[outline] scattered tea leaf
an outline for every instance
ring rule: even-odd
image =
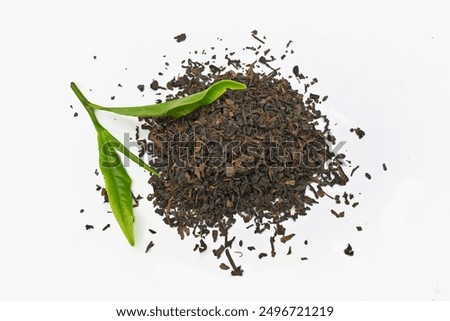
[[[354,252],[350,244],[349,243],[347,247],[344,251],[345,254],[349,256],[353,256],[354,254]]]
[[[184,33],[181,34],[174,37],[174,38],[178,44],[179,43],[182,42],[186,40],[186,34]]]
[[[152,241],[150,241],[146,248],[145,253],[148,253],[150,249],[154,246],[154,242]]]
[[[221,263],[219,267],[223,270],[228,270],[231,268],[229,266],[224,263]]]

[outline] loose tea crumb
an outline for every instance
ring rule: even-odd
[[[361,226],[356,226],[357,231],[362,231],[363,230]]]
[[[258,255],[259,259],[263,259],[261,258],[266,257],[269,256],[265,253],[261,253]]]
[[[344,217],[345,216],[345,212],[343,211],[339,213],[338,213],[332,209],[331,212],[335,217],[340,218]]]
[[[350,244],[349,243],[347,247],[344,251],[345,254],[349,256],[353,256],[354,254],[354,252]]]
[[[151,229],[148,229],[151,234],[156,234],[157,232]]]
[[[86,224],[85,227],[86,230],[94,229],[94,226],[92,225]]]
[[[184,33],[181,34],[174,37],[174,38],[178,43],[182,42],[186,40],[186,34]]]
[[[219,267],[223,270],[228,270],[231,268],[229,266],[224,263],[221,263]]]
[[[280,241],[283,243],[285,243],[290,240],[295,236],[295,233],[292,233],[292,234],[285,236],[281,237]]]
[[[104,198],[104,203],[108,203],[109,201],[108,195],[106,190],[107,189],[103,188],[101,190],[101,196],[105,197]]]
[[[352,128],[351,127],[350,132],[355,132],[355,134],[359,137],[357,138],[361,139],[365,136],[365,132],[358,127],[359,128]]]
[[[385,163],[383,163],[382,166],[384,171],[387,171],[387,167]]]
[[[360,167],[359,165],[355,167],[351,172],[350,176],[353,176],[354,172]]]
[[[365,177],[370,180],[371,180],[372,177],[371,176],[369,173],[365,173]]]
[[[80,209],[80,213],[84,213],[84,209]]]
[[[150,85],[150,88],[153,90],[158,90],[160,88],[159,85],[159,84],[157,80],[153,80]]]
[[[141,84],[137,86],[138,90],[141,92],[143,92],[145,89],[145,85]]]
[[[145,252],[146,253],[148,253],[150,249],[154,246],[154,242],[153,241],[149,241],[151,242],[147,245]]]
[[[308,260],[308,257],[301,257],[301,260],[304,261]]]
[[[78,113],[76,111],[73,115],[73,117],[78,117]]]
[[[104,226],[102,230],[103,231],[108,230],[106,229],[110,228],[110,224],[108,224]]]

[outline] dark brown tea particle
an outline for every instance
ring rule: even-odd
[[[231,268],[229,266],[224,263],[221,263],[219,267],[223,270],[228,270]]]
[[[345,216],[345,212],[343,211],[339,213],[338,213],[332,209],[331,208],[331,212],[335,217],[340,218],[344,217]]]
[[[174,37],[174,38],[178,43],[182,42],[186,40],[186,35],[187,34],[183,33],[181,34],[180,34]]]
[[[157,80],[153,80],[150,85],[150,87],[151,89],[156,91],[157,90],[159,89],[159,84]]]
[[[258,256],[259,259],[261,259],[268,256],[267,255],[266,253],[260,253]]]
[[[369,173],[365,173],[365,177],[370,180],[371,180],[372,177],[371,176]]]
[[[357,135],[359,139],[361,139],[365,136],[365,132],[358,127],[356,128],[352,128],[351,127],[350,132],[355,132],[356,136]]]
[[[354,254],[354,252],[350,244],[349,243],[347,247],[344,251],[345,254],[349,256],[353,256]]]
[[[150,241],[146,248],[145,253],[148,253],[150,249],[154,246],[154,242],[152,241]]]
[[[290,240],[295,236],[295,233],[291,233],[293,234],[290,234],[286,236],[281,237],[280,241],[283,243],[285,243]]]
[[[86,230],[94,229],[94,226],[89,224],[86,224],[85,227]]]
[[[382,166],[384,171],[387,171],[387,167],[385,163],[383,163]]]
[[[359,165],[355,167],[351,172],[350,176],[353,176],[354,172],[359,168]]]
[[[104,231],[108,229],[109,227],[110,229],[110,224],[105,225],[102,229],[102,231]]]

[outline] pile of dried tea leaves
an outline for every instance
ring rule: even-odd
[[[314,78],[311,82],[294,67],[290,76],[284,77],[272,65],[275,59],[259,46],[245,48],[254,52],[257,58],[249,63],[243,63],[231,53],[226,54],[227,65],[223,66],[214,66],[215,61],[197,62],[190,59],[183,61],[184,74],[175,77],[162,87],[156,82],[151,89],[174,90],[166,99],[186,96],[203,90],[213,82],[223,79],[232,79],[246,84],[248,88],[244,91],[229,91],[215,102],[179,119],[163,118],[142,119],[139,143],[141,147],[141,157],[145,153],[151,155],[150,164],[161,173],[161,177],[151,176],[149,182],[153,187],[153,192],[147,197],[154,202],[156,213],[162,216],[165,223],[177,230],[181,238],[192,235],[200,240],[194,249],[202,252],[208,249],[208,238],[216,244],[212,250],[217,259],[225,254],[230,264],[221,263],[220,268],[231,271],[232,275],[242,275],[244,269],[236,265],[230,253],[235,237],[231,238],[229,231],[238,220],[245,222],[249,230],[268,235],[272,256],[276,255],[275,242],[287,243],[294,235],[288,233],[283,223],[307,214],[313,204],[323,197],[328,197],[339,202],[339,196],[330,196],[325,189],[337,185],[345,185],[349,180],[342,167],[346,155],[333,153],[333,146],[337,141],[330,131],[328,118],[316,107],[328,98],[307,92],[310,87],[318,81]],[[293,89],[289,80],[304,84],[304,92]],[[260,42],[263,41],[255,31],[251,35]],[[259,258],[266,257],[267,253],[259,253]]]

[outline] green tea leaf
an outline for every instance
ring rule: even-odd
[[[117,221],[130,245],[134,246],[134,237],[133,226],[134,220],[131,189],[131,179],[125,169],[117,152],[120,152],[140,166],[151,172],[152,174],[159,175],[157,171],[151,167],[138,157],[132,153],[99,123],[95,115],[95,110],[102,110],[128,116],[149,117],[171,116],[177,118],[187,115],[199,107],[212,103],[225,93],[227,89],[238,90],[246,89],[245,85],[241,83],[229,80],[223,80],[215,83],[205,90],[189,96],[159,104],[137,107],[128,107],[110,108],[97,105],[88,101],[78,88],[75,83],[71,83],[71,87],[74,92],[87,111],[92,121],[97,132],[99,155],[99,165],[105,181],[105,186],[108,196],[111,208]]]
[[[134,220],[131,187],[131,179],[124,167],[115,149],[114,142],[109,141],[111,134],[104,129],[97,128],[98,136],[99,158],[100,169],[103,175],[110,205],[113,213],[121,229],[131,246],[134,246],[134,237],[133,226]]]
[[[225,93],[227,89],[236,90],[243,90],[247,88],[245,84],[230,80],[220,80],[201,92],[185,97],[168,101],[163,103],[151,105],[135,107],[105,107],[93,104],[91,104],[92,108],[105,111],[112,112],[121,115],[143,117],[153,117],[170,116],[177,118],[187,115],[199,107],[210,104],[216,100]]]

